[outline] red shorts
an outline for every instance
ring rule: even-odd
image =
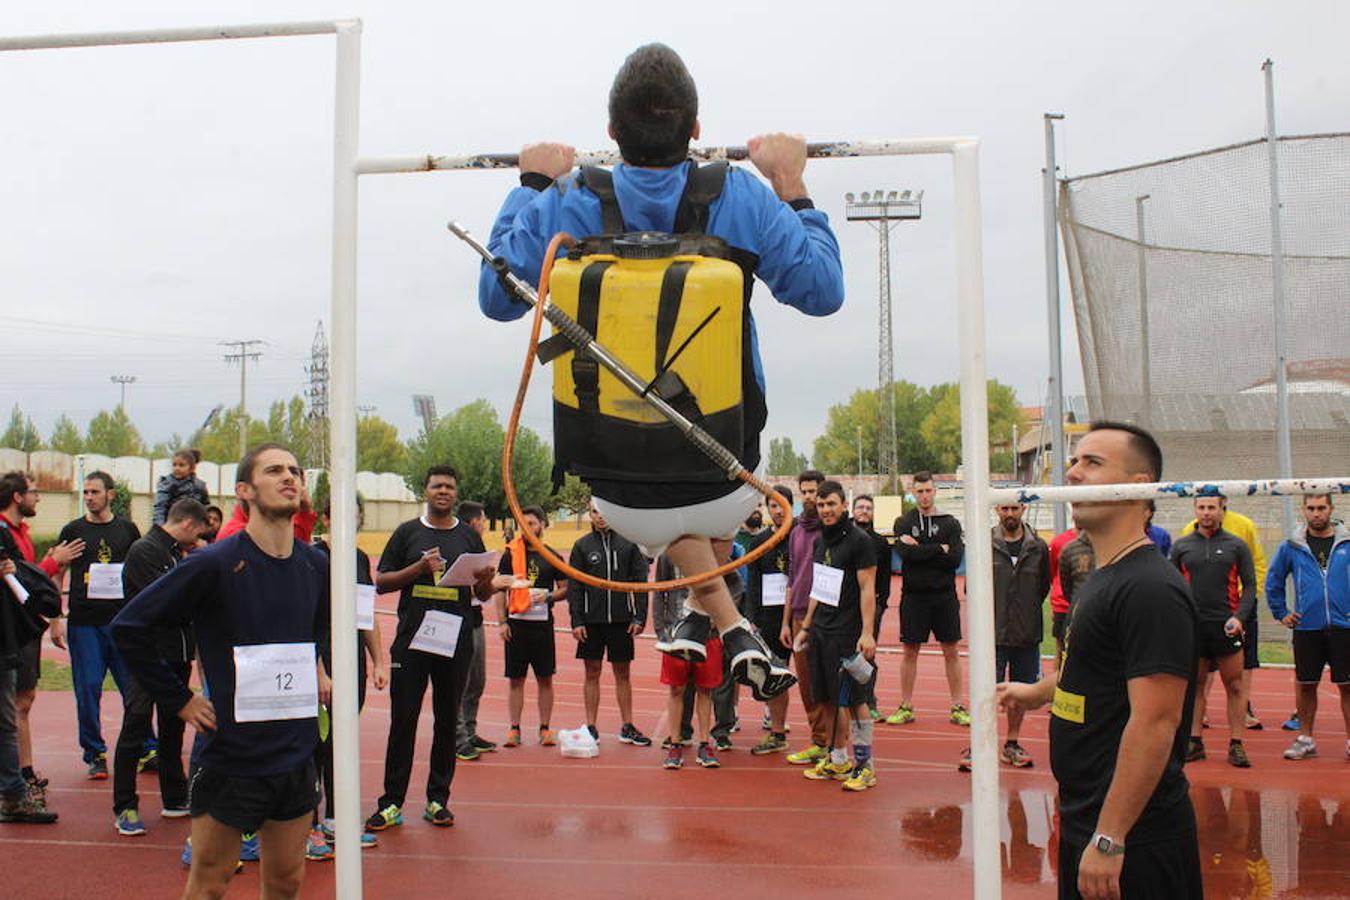
[[[722,663],[722,643],[720,638],[712,638],[705,644],[705,658],[703,662],[695,663],[666,654],[662,654],[660,680],[662,684],[674,687],[683,687],[692,679],[696,688],[706,690],[716,689],[721,683],[723,678]]]

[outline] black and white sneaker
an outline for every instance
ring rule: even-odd
[[[691,612],[674,625],[666,642],[660,642],[655,646],[658,651],[695,663],[704,661],[706,654],[705,646],[712,634],[712,625],[708,616]]]
[[[648,747],[652,745],[652,740],[641,732],[631,723],[625,723],[622,727],[618,737],[620,742],[642,747]]]
[[[797,678],[787,669],[775,663],[762,637],[752,629],[742,625],[737,625],[722,635],[724,656],[730,660],[730,670],[735,680],[750,687],[755,701],[764,702],[788,690],[797,682]]]

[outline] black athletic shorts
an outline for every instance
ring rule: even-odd
[[[1225,622],[1200,621],[1197,628],[1198,659],[1215,661],[1243,650],[1243,637],[1237,634],[1229,635],[1224,630]]]
[[[16,672],[16,692],[20,693],[35,690],[40,676],[41,648],[41,637],[21,646],[19,653],[19,666]]]
[[[194,773],[189,786],[189,804],[191,817],[207,815],[223,824],[246,833],[258,832],[267,821],[287,821],[309,815],[318,805],[322,787],[312,757],[301,766],[289,772],[264,776],[231,776],[203,768]]]
[[[634,658],[634,636],[628,633],[629,623],[599,623],[585,625],[587,638],[577,644],[576,659],[589,660],[602,660],[607,656],[611,663],[631,662]]]
[[[768,607],[759,611],[756,615],[754,624],[764,640],[770,652],[780,664],[784,664],[793,657],[790,648],[783,645],[780,638],[783,622],[782,607]]]
[[[1069,616],[1069,612],[1054,612],[1052,615],[1052,637],[1061,640],[1064,638]]]
[[[1253,669],[1260,668],[1259,655],[1259,625],[1257,616],[1254,612],[1252,617],[1243,623],[1245,631],[1244,640],[1244,669]]]
[[[1031,684],[1037,682],[1041,676],[1041,665],[1039,645],[1015,646],[996,645],[996,665],[995,678],[996,682],[1008,681]]]
[[[553,628],[551,621],[534,621],[513,619],[509,621],[511,639],[505,642],[505,658],[504,675],[510,679],[526,678],[527,671],[532,667],[537,678],[551,677],[556,671],[556,652]]]
[[[922,644],[927,642],[930,635],[940,643],[955,643],[961,639],[961,630],[959,604],[954,594],[904,594],[900,606],[900,636],[903,643]]]
[[[1132,900],[1203,900],[1204,894],[1197,833],[1193,829],[1189,834],[1167,840],[1127,846],[1120,878],[1121,896]],[[1077,888],[1079,862],[1086,846],[1072,841],[1062,833],[1059,842],[1058,893],[1059,900],[1078,900],[1081,896]]]
[[[858,684],[848,673],[841,670],[842,661],[856,653],[859,635],[833,634],[826,632],[817,632],[813,627],[809,633],[807,656],[812,695],[820,702],[843,708],[864,703],[866,691],[865,686]]]
[[[1316,684],[1321,680],[1323,669],[1329,665],[1331,672],[1331,683],[1341,685],[1350,684],[1350,629],[1333,628],[1316,630],[1294,630],[1293,635],[1293,648],[1297,683],[1303,684]]]

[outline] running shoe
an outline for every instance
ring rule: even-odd
[[[335,855],[334,848],[326,839],[322,831],[313,829],[309,834],[305,847],[305,859],[313,861],[331,861]]]
[[[1187,763],[1206,759],[1206,751],[1202,739],[1192,737],[1189,740],[1185,758]]]
[[[876,706],[869,706],[869,714],[870,718],[874,723],[882,720],[884,717]]]
[[[479,750],[469,742],[464,742],[457,747],[455,755],[459,761],[467,762],[477,760],[481,754]]]
[[[180,859],[183,866],[190,867],[192,858],[192,846],[190,836],[185,840],[185,844]],[[236,872],[241,864],[236,861]]]
[[[842,784],[842,790],[854,792],[862,792],[876,785],[876,776],[872,767],[869,763],[856,766],[850,775]]]
[[[1248,713],[1245,719],[1245,728],[1249,730],[1259,731],[1264,729],[1263,723],[1256,717],[1252,714]]]
[[[778,752],[784,752],[788,747],[788,743],[785,736],[777,734],[770,733],[758,744],[751,748],[750,753],[753,755],[766,755]]]
[[[1227,760],[1230,765],[1239,768],[1251,768],[1251,763],[1242,744],[1230,742],[1227,756]]]
[[[109,778],[109,773],[107,763],[106,754],[100,753],[88,762],[87,777],[90,780],[105,780]]]
[[[791,765],[814,765],[822,760],[828,759],[828,752],[825,747],[814,744],[810,744],[800,750],[789,754],[785,760]]]
[[[956,704],[951,707],[949,721],[953,724],[964,727],[969,727],[971,723],[970,715],[964,706],[960,704]]]
[[[973,770],[972,752],[970,747],[965,747],[961,753],[958,762],[958,771],[968,773]]]
[[[720,767],[720,762],[717,758],[712,747],[706,741],[699,745],[696,756],[696,759],[699,765],[704,768],[715,768]]]
[[[39,777],[36,774],[26,781],[29,799],[38,806],[45,809],[47,800],[46,795],[46,790],[50,780],[44,777]]]
[[[618,737],[620,742],[642,747],[647,747],[651,746],[652,742],[650,738],[643,734],[631,723],[625,723],[622,727]]]
[[[665,744],[666,754],[662,764],[665,769],[675,770],[683,767],[683,748],[680,744],[670,742],[668,738]]]
[[[667,642],[657,642],[656,650],[695,663],[702,662],[706,657],[706,644],[712,635],[712,625],[709,616],[690,612],[672,627]]]
[[[1291,760],[1300,760],[1317,757],[1316,743],[1312,737],[1299,734],[1283,753],[1283,758]]]
[[[556,734],[552,729],[546,726],[540,726],[539,731],[539,743],[543,746],[555,746],[557,743]]]
[[[854,766],[846,760],[840,763],[832,763],[827,756],[812,767],[804,770],[803,776],[811,780],[834,780],[843,781],[851,777]]]
[[[722,635],[724,658],[729,660],[729,668],[735,681],[750,686],[754,699],[758,702],[764,702],[784,692],[798,681],[789,670],[774,663],[768,649],[760,635],[744,625],[737,625]]]
[[[1034,763],[1029,753],[1018,742],[1005,742],[1001,752],[1002,761],[1014,767],[1021,768],[1033,767]]]
[[[449,827],[454,825],[454,816],[444,805],[437,801],[429,801],[423,813],[423,819],[438,827]]]
[[[521,742],[521,729],[517,726],[512,726],[508,731],[507,736],[501,745],[505,748],[512,748],[520,746]]]
[[[126,809],[116,815],[115,828],[120,835],[129,836],[143,836],[147,833],[144,823],[136,809]]]
[[[589,725],[589,723],[586,727],[591,736],[593,740],[599,741],[600,736],[597,727],[594,725]]]
[[[184,818],[190,816],[190,808],[185,805],[183,806],[171,806],[162,808],[161,813],[161,817],[167,819]]]
[[[331,819],[324,819],[320,824],[319,829],[325,841],[331,845],[335,844],[336,838],[334,823]],[[362,830],[359,839],[361,849],[369,849],[378,845],[378,838],[376,834]]]
[[[260,858],[260,840],[257,833],[246,833],[241,836],[241,841],[239,859],[242,862],[257,862]]]
[[[400,806],[392,804],[375,812],[365,821],[365,830],[372,832],[379,832],[403,824],[403,818]]]
[[[1296,712],[1280,726],[1282,730],[1291,731],[1300,731],[1301,725],[1297,712]]]
[[[887,725],[905,725],[915,722],[915,715],[910,705],[901,704],[894,713],[888,716],[884,720]]]
[[[45,803],[36,802],[30,791],[27,795],[15,800],[6,800],[0,801],[0,822],[7,823],[38,824],[51,824],[57,821],[58,814],[46,808]]]
[[[152,748],[147,751],[138,759],[137,766],[137,774],[158,773],[158,758],[157,749]]]
[[[498,745],[481,737],[480,735],[475,734],[470,737],[469,742],[474,748],[481,753],[492,752],[496,750]]]
[[[772,731],[772,722],[770,714],[766,712],[763,717],[762,722],[762,730],[767,731]]]
[[[716,735],[713,741],[715,748],[718,752],[724,752],[733,750],[734,746],[729,736],[725,735]]]
[[[681,746],[689,747],[693,745],[693,733],[692,728],[681,727],[680,736],[680,742]]]

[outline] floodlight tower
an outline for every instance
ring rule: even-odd
[[[878,383],[879,414],[877,447],[878,473],[887,475],[889,493],[895,493],[898,483],[898,439],[893,396],[894,372],[894,357],[889,252],[889,231],[898,222],[920,220],[923,190],[915,192],[910,190],[878,192],[862,192],[858,198],[851,192],[845,195],[846,220],[868,222],[879,234],[879,308]]]

